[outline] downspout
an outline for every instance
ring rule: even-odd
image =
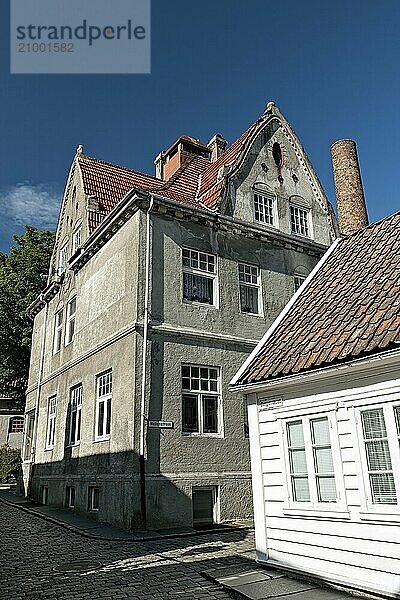
[[[140,489],[142,525],[145,530],[147,527],[146,502],[146,485],[145,462],[145,438],[147,418],[145,413],[146,409],[146,394],[147,372],[147,350],[148,336],[149,314],[150,276],[150,261],[151,229],[151,214],[154,204],[154,198],[151,194],[150,202],[146,217],[146,249],[145,272],[145,287],[144,310],[144,324],[143,335],[142,358],[142,371],[141,392],[140,415],[140,429],[139,452]]]
[[[24,462],[28,462],[30,464],[26,491],[29,490],[30,486],[31,473],[32,467],[35,461],[37,437],[38,425],[38,416],[42,381],[43,377],[44,363],[45,347],[47,328],[48,307],[48,303],[44,298],[43,292],[40,296],[40,300],[45,302],[45,308],[40,350],[39,366],[38,375],[35,403],[34,428],[32,435],[32,441],[30,451],[30,456],[28,461],[24,458]],[[25,454],[27,432],[25,429],[24,453]]]

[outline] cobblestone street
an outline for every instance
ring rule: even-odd
[[[200,536],[143,542],[105,541],[89,539],[20,509],[0,502],[1,553],[2,559],[0,582],[1,598],[17,600],[63,600],[148,599],[152,598],[215,599],[232,598],[228,593],[202,575],[202,572],[240,562],[251,566],[254,556],[253,548],[254,544],[253,533],[245,529],[233,531],[209,533]]]

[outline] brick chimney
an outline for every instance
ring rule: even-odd
[[[215,134],[210,140],[207,145],[211,153],[211,162],[215,162],[221,155],[225,150],[227,145],[227,141],[219,134]]]
[[[201,156],[209,160],[211,152],[207,146],[198,140],[189,136],[184,135],[177,139],[166,151],[159,153],[154,162],[155,166],[155,176],[166,181],[171,178],[174,173],[187,161],[190,156],[196,155]]]
[[[338,216],[339,228],[342,235],[349,235],[368,225],[368,218],[361,177],[356,144],[354,140],[338,140],[332,145],[331,150]]]

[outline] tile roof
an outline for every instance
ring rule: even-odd
[[[199,155],[192,155],[188,153],[185,162],[167,182],[152,176],[81,154],[79,154],[77,159],[82,175],[84,190],[86,195],[95,197],[99,203],[99,211],[89,211],[88,217],[90,233],[98,226],[106,215],[114,208],[131,189],[146,190],[185,204],[212,211],[216,210],[220,198],[223,191],[223,181],[218,175],[221,167],[232,164],[240,153],[254,128],[258,124],[259,120],[248,129],[214,162]],[[193,139],[183,135],[180,139]]]
[[[94,230],[108,213],[116,206],[131,189],[146,190],[185,204],[205,208],[199,202],[196,197],[200,175],[210,164],[209,160],[197,155],[189,155],[178,171],[167,181],[162,180],[133,170],[80,154],[77,159],[80,167],[85,195],[94,196],[99,203],[99,211],[89,211],[88,219],[90,232]]]
[[[393,215],[350,236],[341,240],[297,298],[292,306],[236,381],[237,385],[256,383],[302,372],[393,348],[400,345],[400,211]]]

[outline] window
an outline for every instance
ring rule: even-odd
[[[337,502],[337,496],[329,429],[329,420],[326,416],[312,419],[305,418],[292,421],[287,423],[287,436],[289,460],[289,468],[292,497],[295,502],[332,503]]]
[[[73,486],[67,486],[66,489],[66,507],[69,508],[74,508],[75,506],[75,487]]]
[[[66,329],[66,337],[65,342],[67,346],[69,344],[73,341],[75,330],[76,306],[76,296],[70,300],[67,305]]]
[[[70,411],[69,434],[69,444],[74,445],[79,444],[81,437],[81,419],[82,399],[83,391],[82,384],[76,387],[71,389],[70,398]]]
[[[54,336],[53,349],[54,354],[60,351],[62,342],[63,322],[63,308],[60,308],[55,314]]]
[[[272,226],[277,226],[276,209],[276,199],[274,195],[266,192],[262,193],[256,192],[253,197],[254,201],[254,217],[255,221],[266,224]]]
[[[26,428],[25,435],[24,456],[24,460],[31,460],[31,452],[32,448],[33,438],[35,419],[35,411],[33,410],[26,413]]]
[[[302,502],[309,501],[310,497],[306,456],[302,420],[293,422],[287,424],[287,431],[289,458],[290,472],[292,493],[294,501]]]
[[[69,245],[65,244],[61,247],[59,254],[59,265],[58,274],[60,275],[64,273],[66,271],[68,259],[68,246]]]
[[[72,246],[73,246],[72,250],[72,254],[76,254],[75,253],[81,245],[82,231],[82,227],[80,227],[73,233],[72,242]]]
[[[216,305],[217,293],[216,256],[188,249],[182,249],[183,267],[183,297],[184,301],[197,302],[212,305]]]
[[[294,275],[294,283],[295,291],[297,291],[301,286],[306,279],[306,277],[301,275]]]
[[[23,431],[24,422],[24,418],[22,417],[13,417],[10,419],[9,426],[9,433],[22,433]]]
[[[111,425],[111,411],[112,389],[112,370],[98,376],[97,377],[97,391],[95,437],[96,440],[108,439],[110,437]]]
[[[217,434],[221,433],[221,403],[220,392],[219,369],[206,367],[183,365],[182,370],[182,432],[185,434]]]
[[[88,492],[88,510],[92,512],[98,512],[99,508],[99,499],[100,491],[98,487],[90,486],[89,485]]]
[[[290,205],[290,214],[291,228],[291,232],[295,234],[307,237],[310,237],[309,212],[309,210],[295,205]]]
[[[55,395],[48,399],[48,413],[47,424],[46,445],[46,449],[50,449],[54,447],[55,433],[55,429],[56,409],[57,399]]]
[[[241,312],[253,314],[260,314],[260,282],[259,267],[245,264],[238,264],[239,274],[240,300]]]
[[[48,486],[46,485],[40,485],[40,500],[41,504],[46,505],[48,501]]]
[[[397,504],[397,499],[392,464],[387,433],[383,408],[375,408],[373,409],[361,412],[362,426],[367,462],[369,481],[372,497],[373,504]],[[395,407],[397,430],[399,433],[399,407]]]

